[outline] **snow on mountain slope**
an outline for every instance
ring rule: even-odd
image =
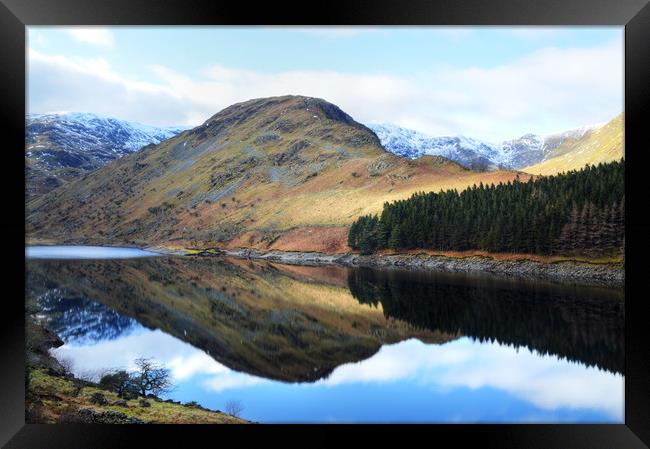
[[[384,147],[389,151],[399,155],[413,159],[426,155],[433,155],[442,156],[457,162],[471,169],[486,170],[493,170],[501,167],[511,169],[518,169],[547,159],[555,156],[554,152],[561,151],[562,144],[569,140],[577,140],[592,132],[602,125],[592,125],[544,136],[533,134],[526,134],[516,139],[509,140],[499,143],[491,143],[472,138],[460,136],[452,137],[434,137],[409,129],[390,124],[370,124],[366,125],[376,133]]]
[[[538,175],[550,175],[571,170],[579,170],[587,164],[594,165],[619,160],[624,157],[625,152],[624,145],[624,122],[623,113],[619,115],[604,125],[581,134],[577,131],[565,139],[562,144],[549,151],[544,160],[530,166],[522,168],[525,172]]]
[[[31,114],[26,117],[26,160],[27,194],[44,193],[81,174],[98,168],[113,160],[131,153],[149,144],[157,144],[187,129],[182,127],[154,127],[88,113],[62,113],[58,114]]]
[[[26,124],[27,150],[44,151],[45,141],[59,150],[63,150],[111,159],[123,156],[151,143],[156,144],[173,136],[188,128],[178,127],[154,127],[88,113],[67,113],[63,114],[36,114],[28,115]]]
[[[390,124],[370,124],[366,125],[375,132],[386,149],[394,154],[413,159],[426,155],[432,155],[445,157],[473,169],[495,169],[501,160],[498,147],[494,145],[474,139],[461,136],[453,137],[434,137],[409,129]]]

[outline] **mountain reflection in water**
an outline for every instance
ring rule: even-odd
[[[539,283],[506,282],[485,277],[382,271],[359,268],[291,266],[233,259],[189,257],[162,257],[147,259],[112,260],[28,261],[28,294],[38,299],[50,326],[66,343],[53,353],[74,359],[77,371],[130,366],[134,357],[153,356],[171,367],[179,387],[172,395],[175,399],[194,400],[217,409],[234,393],[247,404],[246,418],[263,421],[470,422],[622,422],[623,404],[624,305],[622,291],[571,287]],[[335,400],[345,398],[345,408]]]

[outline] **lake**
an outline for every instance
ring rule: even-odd
[[[90,375],[106,369],[131,368],[137,357],[153,357],[171,370],[176,388],[164,397],[184,402],[195,401],[208,408],[224,410],[226,402],[237,399],[243,406],[241,417],[258,422],[345,422],[518,423],[523,422],[624,423],[624,295],[621,289],[574,287],[541,282],[508,281],[486,276],[337,267],[306,267],[220,257],[172,256],[150,257],[131,249],[123,256],[76,248],[76,256],[51,246],[46,255],[27,250],[27,294],[37,301],[49,326],[66,344],[51,351],[55,357],[71,360],[76,375]]]
[[[28,246],[25,253],[26,258],[37,259],[118,259],[159,256],[160,254],[153,252],[134,248],[120,247],[82,246]]]

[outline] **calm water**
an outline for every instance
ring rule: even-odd
[[[160,254],[149,251],[134,248],[118,247],[84,246],[30,246],[26,248],[26,257],[32,259],[117,259],[158,256]]]
[[[28,260],[28,294],[40,303],[50,327],[66,342],[52,354],[72,360],[76,374],[88,374],[108,368],[131,368],[136,357],[153,357],[171,369],[177,388],[166,397],[185,402],[194,400],[209,408],[223,410],[228,400],[239,400],[244,408],[241,417],[261,422],[624,422],[624,312],[623,291],[504,281],[467,275],[428,274],[333,267],[301,267],[232,259],[164,256],[152,258],[89,260]]]

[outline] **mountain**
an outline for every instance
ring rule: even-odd
[[[138,329],[139,325],[134,319],[121,316],[102,304],[92,301],[87,298],[56,289],[50,289],[37,296],[37,301],[42,311],[42,316],[46,320],[48,329],[50,329],[66,343],[80,344],[105,340],[112,340]]]
[[[471,169],[496,169],[503,158],[499,148],[492,144],[475,139],[461,136],[451,137],[434,137],[409,129],[389,124],[368,124],[369,128],[375,132],[386,149],[395,154],[412,159],[416,159],[425,155],[432,155],[441,156],[457,162]]]
[[[478,170],[494,170],[498,168],[517,169],[543,161],[552,156],[558,149],[575,142],[591,134],[600,125],[588,126],[550,135],[542,136],[534,134],[526,134],[516,139],[508,140],[498,143],[491,143],[472,138],[462,136],[448,137],[434,137],[409,129],[389,124],[370,124],[369,126],[377,135],[385,148],[395,154],[413,159],[426,155],[438,155],[457,162],[471,169]]]
[[[131,153],[149,144],[156,144],[177,134],[186,128],[178,127],[153,127],[88,113],[65,113],[61,114],[31,114],[26,117],[26,164],[27,194],[31,196],[44,193],[88,171],[95,170],[113,160]]]
[[[356,121],[336,106],[321,99],[298,96],[285,96],[250,100],[227,107],[196,128],[185,131],[157,145],[150,145],[68,183],[66,187],[35,198],[27,204],[27,233],[30,238],[63,242],[109,244],[161,245],[169,247],[210,247],[236,242],[239,246],[289,248],[339,253],[346,250],[347,226],[361,215],[380,212],[384,202],[407,198],[417,191],[436,191],[450,188],[463,189],[474,184],[513,180],[518,174],[509,170],[478,174],[442,157],[427,157],[411,160],[387,152],[374,132]],[[528,175],[520,174],[523,181]]]
[[[442,344],[458,337],[457,332],[444,333],[411,325],[404,321],[386,317],[381,307],[362,304],[353,297],[347,285],[347,270],[341,267],[330,267],[326,270],[314,267],[294,267],[237,259],[228,260],[214,259],[207,262],[202,258],[189,256],[178,258],[150,258],[123,260],[74,261],[41,261],[30,265],[28,289],[30,295],[49,296],[58,300],[57,309],[44,311],[48,324],[62,324],[57,328],[66,330],[65,321],[74,331],[84,320],[92,325],[97,319],[77,314],[75,298],[90,298],[96,306],[92,312],[106,311],[103,332],[99,337],[118,335],[125,330],[112,315],[118,316],[126,322],[135,321],[150,329],[159,329],[206,352],[220,363],[234,370],[262,377],[291,382],[312,382],[327,376],[338,366],[367,359],[377,352],[381,346],[413,338],[432,344]],[[66,309],[64,320],[55,312]]]
[[[550,175],[571,170],[579,170],[587,164],[597,164],[601,162],[608,162],[619,160],[624,157],[624,116],[620,114],[605,125],[591,132],[587,132],[580,136],[576,136],[565,140],[550,152],[545,160],[536,164],[521,169],[526,172],[537,175]]]

